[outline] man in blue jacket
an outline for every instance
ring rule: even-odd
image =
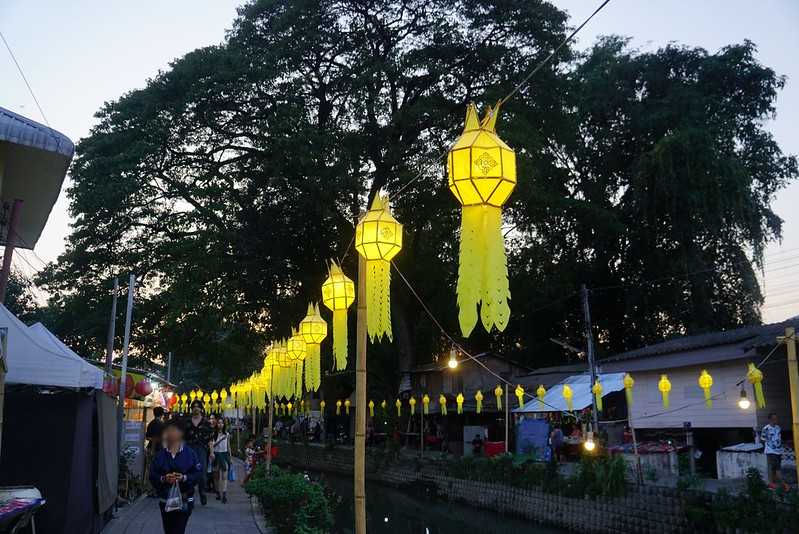
[[[163,437],[163,447],[156,455],[152,462],[149,474],[150,481],[158,494],[163,526],[165,534],[185,534],[186,526],[194,506],[194,488],[204,475],[200,462],[192,448],[186,445],[184,441],[184,430],[179,421],[171,420],[165,425]],[[184,505],[180,510],[165,512],[165,504],[170,490],[176,483],[179,487]]]

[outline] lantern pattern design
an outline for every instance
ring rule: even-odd
[[[633,378],[629,373],[625,373],[625,375],[623,379],[623,383],[625,391],[626,400],[628,408],[633,407],[633,388],[635,382]]]
[[[476,413],[479,414],[482,412],[482,406],[483,398],[484,398],[482,393],[481,390],[478,390],[475,395],[476,407]]]
[[[698,385],[703,391],[705,403],[706,408],[712,408],[712,389],[713,381],[712,376],[707,372],[709,371],[703,369],[698,379]]]
[[[663,408],[669,408],[670,404],[669,399],[669,394],[672,387],[670,382],[666,374],[662,374],[660,379],[658,383],[658,388],[661,393]]]
[[[322,300],[324,305],[333,312],[333,340],[334,370],[345,370],[347,365],[347,347],[348,343],[347,330],[347,311],[355,299],[355,289],[353,281],[344,274],[340,266],[334,261],[330,262],[328,277],[322,285]]]
[[[762,385],[763,377],[763,373],[756,367],[754,363],[748,363],[748,369],[746,377],[748,382],[753,386],[756,402],[756,406],[759,408],[765,408],[766,406]]]
[[[402,226],[392,215],[388,198],[379,192],[375,197],[370,208],[357,224],[355,232],[355,248],[366,261],[367,332],[373,344],[384,336],[392,341],[392,334],[390,300],[390,287],[391,261],[402,248]]]
[[[501,228],[502,208],[516,185],[515,152],[496,135],[495,127],[500,105],[489,107],[483,120],[479,121],[474,102],[467,106],[464,131],[449,152],[447,165],[449,188],[462,206],[459,268],[457,288],[460,327],[465,338],[469,336],[477,322],[477,308],[479,304],[482,324],[488,332],[494,327],[502,332],[507,325],[510,313],[508,302],[510,296],[504,238]]]
[[[573,392],[571,388],[568,384],[564,384],[562,388],[562,395],[567,404],[567,408],[569,411],[573,411]]]
[[[601,382],[597,376],[595,383],[592,387],[592,393],[594,394],[596,406],[598,411],[601,412],[603,411],[603,407],[602,398],[603,388]]]
[[[318,391],[321,384],[321,354],[320,343],[327,337],[327,323],[320,315],[318,304],[309,304],[306,316],[300,323],[299,327],[300,333],[306,345],[306,356],[304,362],[304,374],[306,389],[309,391]]]

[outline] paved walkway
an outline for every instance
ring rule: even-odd
[[[199,498],[188,523],[187,534],[262,534],[253,515],[261,513],[252,509],[250,501],[240,484],[243,476],[243,465],[237,461],[236,468],[237,481],[228,483],[228,504],[223,504],[215,499],[215,495],[209,494],[208,504],[204,507],[199,504]],[[118,517],[112,520],[101,533],[103,534],[160,534],[163,532],[157,499],[145,498],[137,501],[131,506],[120,510]]]

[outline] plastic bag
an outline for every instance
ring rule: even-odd
[[[167,512],[178,511],[182,510],[183,506],[183,502],[181,493],[178,482],[172,485],[172,486],[167,497],[164,510]]]
[[[230,482],[236,481],[236,478],[235,471],[232,465],[228,465],[228,481],[232,481]]]

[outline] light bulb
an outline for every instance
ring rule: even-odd
[[[588,432],[586,441],[583,444],[586,451],[591,452],[595,450],[596,445],[593,438],[593,432]]]
[[[747,396],[745,389],[742,388],[741,391],[740,398],[738,402],[738,405],[740,409],[745,410],[749,409],[749,408],[751,404]]]
[[[450,369],[454,369],[458,367],[458,362],[456,358],[456,353],[454,347],[450,352],[450,357],[448,363],[448,365]]]

